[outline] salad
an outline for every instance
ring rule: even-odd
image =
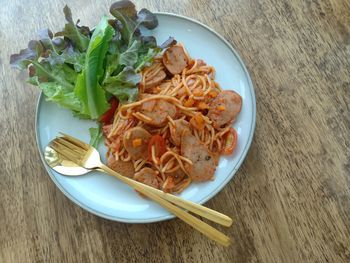
[[[22,70],[27,70],[29,75],[27,82],[40,88],[47,100],[55,103],[64,108],[71,110],[74,116],[84,119],[96,120],[100,123],[108,123],[112,117],[118,103],[128,103],[136,100],[138,92],[138,85],[141,80],[141,70],[152,63],[155,56],[167,47],[173,44],[174,40],[170,38],[161,45],[157,45],[156,39],[152,36],[142,35],[140,28],[155,29],[158,25],[158,20],[152,12],[144,8],[137,12],[134,4],[128,0],[124,0],[113,3],[110,7],[111,19],[104,15],[98,24],[93,29],[79,25],[79,20],[74,22],[70,8],[66,5],[63,9],[66,21],[62,31],[55,33],[48,29],[39,30],[38,39],[29,41],[27,48],[22,50],[17,54],[10,55],[10,63],[12,67]],[[102,136],[100,129],[90,128],[91,144],[96,145]]]

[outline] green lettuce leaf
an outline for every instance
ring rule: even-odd
[[[136,28],[136,24],[134,20],[135,19],[137,14],[135,6],[132,2],[127,0],[122,0],[124,1],[119,1],[112,4],[110,8],[110,13],[120,21],[121,25],[117,24],[118,28],[121,34],[121,37],[128,47],[129,46],[131,45],[132,37],[134,33]]]
[[[158,21],[156,15],[144,8],[140,10],[137,15],[137,21],[138,25],[142,25],[148,29],[152,30],[158,26]]]
[[[59,32],[56,33],[55,36],[63,36],[71,40],[74,46],[78,48],[81,52],[86,50],[88,48],[89,42],[89,38],[88,36],[90,32],[88,28],[86,27],[79,27],[78,24],[79,21],[75,24],[72,18],[72,14],[70,9],[66,4],[63,10],[65,15],[65,17],[68,23],[66,23],[63,31]]]
[[[102,134],[103,135],[101,126],[100,126],[96,128],[89,128],[90,137],[90,141],[89,144],[95,148],[97,148],[102,138]]]
[[[143,9],[137,14],[135,6],[131,1],[127,0],[122,1],[118,1],[111,5],[110,9],[110,13],[120,21],[119,30],[121,34],[123,40],[128,47],[132,45],[134,36],[140,36],[139,27],[142,25],[149,29],[153,29],[158,26],[158,21],[155,15],[146,9]]]
[[[90,41],[87,51],[85,61],[85,66],[82,72],[78,75],[75,90],[75,94],[81,101],[83,105],[82,113],[88,115],[93,119],[96,119],[104,113],[109,107],[109,105],[106,99],[105,91],[101,88],[100,81],[104,74],[104,68],[105,56],[107,52],[109,44],[113,36],[114,31],[113,27],[108,24],[107,16],[104,16],[95,29]]]
[[[115,30],[116,34],[109,49],[106,67],[106,73],[101,86],[109,93],[114,95],[122,102],[130,102],[136,100],[138,90],[137,86],[141,80],[141,76],[139,73],[143,67],[148,66],[153,60],[153,58],[162,50],[157,46],[156,39],[152,36],[144,36],[141,34],[140,27],[143,26],[149,29],[153,29],[158,25],[158,21],[155,15],[146,9],[142,9],[137,13],[135,6],[131,1],[127,0],[115,2],[110,8],[110,12],[116,19],[115,21],[111,20],[109,22]]]
[[[130,101],[130,102],[135,100],[137,96],[138,90],[137,86],[141,79],[141,74],[137,73],[132,67],[126,67],[117,75],[109,78],[105,80],[104,89],[118,98],[122,102]]]
[[[63,34],[66,38],[58,37],[54,37],[54,34],[48,29],[43,29],[38,32],[39,40],[33,40],[28,43],[28,48],[20,51],[20,53],[12,55],[10,59],[11,66],[21,69],[28,67],[29,71],[29,77],[27,82],[40,88],[44,94],[47,100],[56,103],[60,106],[73,111],[74,115],[85,118],[88,116],[82,112],[83,104],[75,94],[74,90],[76,85],[78,74],[83,68],[86,55],[78,50],[79,43],[74,43],[75,38]],[[90,40],[82,32],[87,33],[87,27],[79,27],[73,24],[69,8],[65,7],[66,20],[72,25],[66,27],[74,27],[78,31],[77,35],[81,35],[78,41]]]
[[[18,54],[12,54],[10,57],[10,63],[11,67],[16,68],[22,70],[26,68],[30,65],[32,60],[38,60],[44,49],[44,48],[40,41],[33,40],[29,41],[28,46],[26,49],[22,49]]]
[[[155,56],[160,53],[161,50],[158,48],[151,48],[147,50],[147,53],[143,53],[139,54],[139,56],[137,62],[135,66],[135,69],[137,72],[141,71],[142,68],[146,66],[148,66],[152,63]]]
[[[52,101],[56,103],[57,103],[63,107],[71,110],[76,112],[80,112],[81,108],[81,104],[78,98],[75,96],[74,92],[72,92],[68,91],[61,87],[56,85],[55,83],[45,82],[47,83],[40,83],[39,86],[47,98],[48,101]]]
[[[62,53],[60,56],[63,61],[67,64],[68,64],[72,65],[74,69],[77,73],[81,72],[84,67],[85,63],[85,58],[86,54],[84,53],[82,53],[76,50],[71,46],[68,46]]]
[[[37,86],[41,89],[45,96],[47,101],[51,101],[56,103],[62,107],[71,110],[76,113],[80,113],[82,106],[80,100],[75,96],[74,91],[72,91],[63,86],[60,85],[56,82],[40,82],[37,75],[29,79],[30,83]]]
[[[73,91],[74,87],[74,82],[76,78],[76,72],[64,64],[59,64],[52,67],[48,61],[42,60],[41,62],[35,61],[31,61],[34,70],[32,73],[33,76],[37,76],[40,82],[51,82],[55,83],[59,86],[63,87],[68,90]],[[29,83],[34,84],[36,82],[31,82],[29,79]]]
[[[133,67],[137,61],[138,59],[138,54],[141,44],[139,41],[135,40],[127,50],[123,52],[120,56],[119,63],[126,66],[130,66]]]

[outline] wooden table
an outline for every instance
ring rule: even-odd
[[[350,262],[350,10],[350,2],[346,0],[284,1],[263,0],[211,1],[200,0],[174,1],[159,0],[137,1],[137,6],[185,15],[205,23],[224,36],[237,50],[248,67],[255,86],[257,102],[257,122],[254,140],[246,160],[233,179],[207,206],[232,216],[236,221],[230,229],[220,228],[232,238],[233,243],[228,249],[218,246],[178,220],[149,224],[126,224],[105,220],[88,213],[67,199],[53,184],[42,165],[36,145],[34,125],[36,101],[40,91],[24,83],[27,75],[9,68],[9,55],[25,47],[27,41],[34,38],[38,29],[48,27],[56,31],[62,27],[64,1],[0,0],[0,118],[1,127],[0,146],[0,262],[230,262]],[[85,24],[94,25],[103,13],[107,13],[111,1],[80,0],[69,3],[75,18],[80,17]]]

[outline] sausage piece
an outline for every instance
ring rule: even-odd
[[[175,146],[180,146],[181,142],[181,137],[182,133],[186,130],[190,130],[189,128],[189,124],[187,121],[183,120],[175,120],[175,126],[171,125],[170,126],[170,130],[171,140]]]
[[[184,171],[180,168],[175,171],[169,174],[166,180],[162,186],[162,190],[165,192],[177,192],[180,190],[183,183],[184,178],[187,178],[187,176]]]
[[[235,120],[236,117],[241,110],[242,104],[242,100],[241,96],[237,93],[231,90],[223,90],[218,95],[209,105],[208,117],[212,120],[214,127],[218,128],[222,126]]]
[[[166,73],[162,70],[160,70],[155,76],[150,79],[146,79],[144,86],[145,93],[146,92],[147,92],[153,88],[159,85],[166,77]]]
[[[150,168],[147,167],[142,169],[139,172],[135,173],[134,177],[133,179],[137,181],[145,184],[158,189],[160,188],[160,183],[159,183],[157,178],[158,172]]]
[[[173,46],[169,48],[164,52],[162,60],[164,65],[169,72],[174,75],[176,74],[180,74],[185,67],[186,69],[188,62],[185,53],[182,47],[178,46]]]
[[[181,155],[187,158],[192,161],[192,165],[186,162],[184,166],[189,176],[193,181],[200,182],[209,180],[213,178],[216,168],[215,158],[214,154],[209,151],[198,139],[189,132],[185,130],[181,137]]]
[[[151,119],[152,120],[146,124],[148,124],[152,126],[161,127],[165,125],[167,121],[167,116],[169,116],[173,119],[177,118],[178,112],[176,106],[164,100],[160,99],[153,99],[155,100],[150,100],[145,102],[141,105],[140,112],[145,115]]]
[[[151,138],[151,134],[146,130],[140,127],[135,127],[125,132],[125,133],[123,137],[123,142],[124,146],[127,151],[131,156],[131,158],[136,160],[141,158],[143,159],[147,159],[148,157],[148,142]]]
[[[126,177],[133,178],[135,172],[134,171],[134,166],[132,162],[131,161],[127,162],[121,161],[116,161],[113,155],[110,155],[108,158],[107,163],[110,168],[117,172]]]

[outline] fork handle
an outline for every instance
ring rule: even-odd
[[[156,193],[151,191],[143,184],[123,176],[113,170],[107,166],[102,163],[99,168],[127,184],[134,189],[138,191],[151,199],[155,201],[162,206],[167,209],[179,218],[209,238],[217,242],[222,245],[227,246],[230,244],[230,238],[211,226],[202,221],[176,206],[164,199]]]
[[[228,227],[232,225],[232,219],[229,217],[212,209],[206,207],[184,199],[157,189],[141,183],[140,184],[145,188],[146,188],[151,192],[176,205],[189,211],[205,218],[214,222],[222,225]],[[113,173],[117,173],[118,177],[113,174],[116,177],[121,180],[120,176],[134,182],[136,181],[130,179],[123,176],[106,166],[109,169],[107,173],[110,173],[109,170],[113,171]],[[101,170],[105,172],[107,171]]]

